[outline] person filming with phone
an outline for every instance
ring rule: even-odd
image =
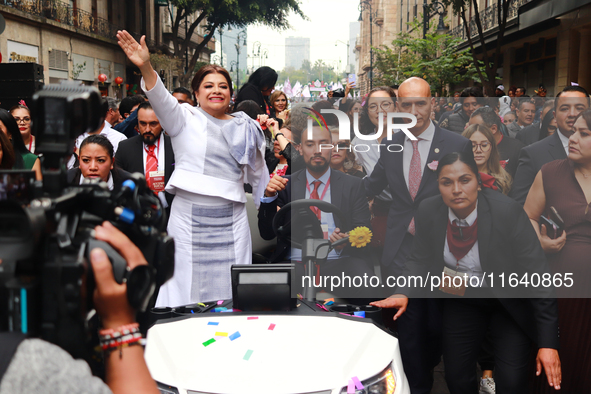
[[[591,251],[591,214],[589,207],[591,200],[591,110],[585,110],[577,117],[568,141],[568,158],[545,164],[537,174],[526,200],[524,208],[530,219],[548,259],[552,273],[572,274],[575,283],[571,288],[557,287],[559,314],[561,360],[563,367],[563,388],[570,393],[586,392],[591,384],[591,360],[588,356],[588,350],[591,346],[591,303],[589,285],[591,278],[591,267],[588,262]],[[535,393],[545,392],[541,386]]]

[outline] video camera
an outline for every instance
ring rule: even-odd
[[[66,162],[74,151],[75,140],[81,133],[97,130],[104,121],[102,98],[95,88],[66,83],[59,85],[49,85],[34,95],[31,110],[37,149],[41,157],[44,181],[29,184],[32,190],[29,194],[33,199],[27,208],[17,201],[9,200],[0,201],[0,299],[7,300],[0,311],[0,329],[28,333],[58,345],[76,357],[89,359],[89,322],[94,285],[89,259],[90,251],[96,247],[104,248],[111,261],[116,282],[127,284],[127,294],[130,306],[144,312],[155,289],[172,277],[174,268],[174,241],[164,233],[166,215],[157,196],[147,187],[142,174],[136,174],[111,193],[104,182],[84,183],[78,186],[67,186]],[[123,232],[142,252],[149,264],[129,270],[126,261],[109,245],[93,238],[93,228],[105,221],[109,221]]]

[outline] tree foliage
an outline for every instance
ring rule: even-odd
[[[488,53],[480,12],[478,4],[478,0],[441,0],[445,6],[451,5],[453,13],[461,17],[471,52],[473,58],[476,64],[476,70],[488,94],[494,95],[498,68],[501,51],[501,47],[506,29],[507,19],[510,7],[514,0],[493,0],[491,6],[496,6],[495,13],[497,24],[496,42],[494,50],[491,55]],[[478,56],[475,50],[475,46],[470,29],[470,22],[466,16],[467,12],[470,16],[472,13],[477,30],[477,37],[482,49],[482,63],[478,63]]]
[[[445,94],[444,90],[448,84],[455,84],[465,80],[473,79],[478,80],[477,73],[472,57],[468,50],[456,51],[456,47],[462,40],[447,34],[439,34],[431,31],[427,33],[426,38],[417,38],[416,35],[422,33],[422,24],[418,19],[408,24],[412,27],[409,31],[401,32],[389,47],[374,48],[376,74],[373,85],[379,84],[388,85],[399,84],[409,77],[418,76],[426,80],[431,86],[432,92],[441,95]]]
[[[168,11],[172,28],[172,41],[173,51],[172,55],[177,58],[182,58],[186,50],[191,44],[191,39],[196,29],[203,21],[207,22],[208,33],[196,47],[195,52],[189,61],[189,70],[194,70],[202,49],[209,43],[216,28],[231,25],[237,28],[242,28],[254,23],[265,25],[281,30],[289,28],[288,17],[290,13],[294,13],[305,19],[305,16],[300,8],[299,0],[170,0]],[[185,38],[180,37],[179,33],[185,29],[185,17],[194,14],[198,16],[186,27],[187,33]],[[190,74],[181,79],[185,86],[188,81]]]
[[[324,62],[323,60],[319,59],[312,66],[308,60],[304,60],[300,69],[297,70],[292,67],[287,67],[283,70],[279,71],[278,84],[283,83],[288,77],[292,85],[297,81],[304,84],[317,80],[328,82],[336,82],[342,78],[342,74],[335,71],[334,67]]]

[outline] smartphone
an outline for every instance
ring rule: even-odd
[[[34,171],[18,170],[0,170],[0,200],[14,200],[23,205],[28,205],[32,199],[33,185],[36,179]]]
[[[557,237],[561,237],[563,230],[564,232],[564,221],[553,206],[551,206],[550,209],[549,215],[549,219],[553,221],[556,224],[557,228]]]
[[[354,86],[356,83],[356,74],[350,73],[352,74],[348,74],[348,82],[353,84]]]
[[[540,215],[540,232],[541,230],[541,225],[544,225],[546,228],[548,237],[552,239],[559,237],[558,232],[558,225],[552,220],[542,215],[541,217]]]

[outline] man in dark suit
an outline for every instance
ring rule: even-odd
[[[568,152],[568,139],[572,133],[572,128],[576,119],[581,112],[589,108],[589,96],[584,88],[577,86],[568,86],[556,96],[555,103],[554,116],[557,123],[558,132],[544,139],[522,149],[519,158],[519,163],[511,191],[509,196],[522,204],[525,204],[528,192],[538,172],[544,164],[555,160],[567,158]]]
[[[481,107],[472,114],[468,125],[479,124],[484,125],[490,129],[496,141],[500,160],[503,167],[511,176],[513,178],[517,169],[519,153],[524,144],[508,136],[503,136],[501,131],[502,127],[502,123],[500,118],[492,108],[488,107]]]
[[[419,140],[413,142],[403,131],[393,135],[390,141],[384,140],[385,145],[398,145],[404,147],[403,151],[388,150],[389,146],[381,146],[380,157],[370,176],[364,179],[367,195],[371,199],[388,186],[392,193],[392,200],[387,221],[386,241],[382,258],[382,277],[401,275],[410,252],[414,236],[414,216],[421,200],[439,194],[435,171],[439,160],[447,154],[453,152],[472,152],[472,143],[460,135],[441,128],[433,124],[430,120],[431,109],[434,104],[429,85],[424,79],[413,77],[400,84],[397,105],[398,112],[412,113],[417,119],[416,125],[408,130]],[[429,393],[433,382],[431,371],[440,361],[440,312],[437,304],[432,300],[413,300],[407,314],[397,322],[403,363],[411,389],[412,394]]]
[[[535,115],[536,109],[535,104],[533,104],[529,98],[524,98],[519,100],[518,107],[516,113],[517,119],[513,122],[506,126],[510,137],[515,138],[518,132],[524,128],[529,126],[533,123]]]
[[[469,185],[456,186],[467,176],[462,172],[443,174],[450,184],[448,193],[442,190],[442,195],[429,198],[422,202],[417,213],[417,235],[411,256],[407,261],[404,276],[426,278],[429,271],[432,276],[444,271],[451,261],[456,262],[456,256],[448,257],[450,223],[456,218],[477,227],[477,238],[472,247],[479,252],[467,252],[457,263],[460,267],[460,278],[465,271],[470,283],[477,283],[471,279],[478,274],[487,281],[487,287],[469,286],[463,296],[451,296],[444,300],[444,320],[446,379],[451,393],[475,392],[477,386],[475,368],[485,334],[489,332],[496,349],[495,355],[504,361],[495,365],[495,376],[498,392],[526,393],[532,340],[538,346],[538,359],[546,371],[549,382],[560,383],[553,370],[557,366],[559,341],[557,301],[551,287],[519,285],[509,289],[499,284],[499,274],[522,276],[535,274],[541,276],[549,273],[549,267],[535,232],[526,214],[518,203],[498,192],[485,188],[477,194],[477,201],[470,198]],[[398,309],[401,320],[407,305],[411,305],[419,297],[432,296],[443,297],[439,287],[422,289],[418,287],[403,286],[396,289],[396,296],[372,304],[382,307]],[[466,217],[446,205],[449,200],[459,197],[474,203],[465,209]]]
[[[542,108],[540,115],[540,123],[535,123],[520,130],[517,134],[515,138],[520,141],[527,146],[532,144],[540,140],[540,131],[544,118],[549,111],[554,109],[555,104],[554,100],[546,100]]]
[[[292,201],[304,199],[316,199],[328,202],[339,208],[343,215],[336,215],[319,211],[315,212],[319,218],[326,238],[333,242],[347,236],[349,231],[360,226],[370,227],[370,211],[361,179],[331,169],[329,165],[332,149],[331,133],[326,127],[313,126],[311,139],[305,129],[302,133],[301,152],[307,168],[285,177],[273,176],[266,188],[265,195],[262,199],[258,215],[258,224],[261,237],[268,240],[276,237],[271,226],[278,208]],[[329,254],[327,262],[320,266],[320,275],[340,275],[344,273],[350,276],[373,276],[373,266],[359,257],[362,250],[348,246],[341,246]],[[301,261],[301,251],[280,240],[273,260],[278,261],[288,260]],[[351,297],[365,297],[364,289],[344,294],[345,289],[341,289],[342,296]],[[304,266],[298,265],[300,273]]]
[[[138,135],[121,142],[115,157],[117,167],[131,173],[136,172],[143,173],[149,186],[159,197],[169,214],[172,202],[173,195],[165,192],[164,188],[174,169],[174,155],[170,139],[164,132],[149,102],[142,102],[137,109],[138,128]]]

